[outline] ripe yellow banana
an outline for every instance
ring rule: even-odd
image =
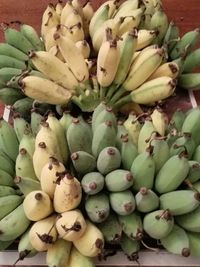
[[[61,86],[47,79],[42,78],[40,77],[32,76],[28,76],[24,78],[23,78],[21,82],[22,91],[23,91],[25,95],[31,98],[42,102],[51,104],[55,105],[60,104],[64,104],[68,103],[72,96],[71,92],[67,90]]]
[[[83,27],[81,23],[77,23],[79,24],[75,24],[73,27],[69,28],[65,28],[65,30],[62,34],[64,35],[62,36],[68,37],[70,39],[75,43],[77,42],[85,39],[85,36]]]
[[[79,23],[82,25],[83,25],[83,23],[82,18],[77,10],[77,9],[74,8],[72,11],[67,17],[63,24],[67,27],[70,28]]]
[[[128,91],[131,91],[136,89],[147,80],[152,73],[158,68],[162,61],[164,54],[164,50],[161,48],[152,48],[141,52],[135,61],[132,65],[129,73],[128,76],[123,84],[124,89]]]
[[[157,31],[153,30],[150,30],[142,29],[138,31],[138,41],[136,50],[140,50],[148,46],[152,43],[154,39],[157,35]]]
[[[62,2],[61,0],[59,1],[58,2],[55,7],[56,13],[60,16],[62,12],[63,9]]]
[[[53,37],[55,33],[60,26],[58,24],[56,25],[50,29],[49,30],[46,35],[45,38],[45,47],[46,51],[49,51],[52,47],[56,46],[56,43],[54,37]]]
[[[85,37],[86,39],[89,35],[89,26],[92,16],[93,18],[94,12],[94,11],[90,1],[83,7],[82,11],[83,13],[83,18],[82,16],[83,22],[83,27],[85,35]]]
[[[156,70],[148,79],[149,80],[150,80],[164,76],[167,76],[174,79],[177,78],[177,77],[179,73],[179,68],[178,64],[177,64],[174,62],[167,62],[163,64],[157,69]]]
[[[97,79],[99,83],[102,87],[106,87],[110,85],[113,81],[116,74],[119,62],[120,54],[119,48],[116,40],[114,39],[109,39],[109,29],[107,29],[107,41],[104,42],[101,46],[98,54],[97,63]]]
[[[63,8],[60,16],[60,22],[63,26],[65,22],[69,15],[73,12],[74,8],[72,4],[72,0],[71,0],[67,1],[67,2]]]
[[[52,55],[55,56],[63,62],[65,63],[65,61],[60,51],[58,46],[54,45],[56,46],[52,46],[48,52]]]
[[[83,5],[80,0],[72,0],[72,4],[73,6],[78,12],[83,19]]]
[[[54,36],[54,37],[59,48],[65,60],[69,66],[74,75],[77,79],[79,81],[84,82],[82,81],[87,81],[89,77],[89,73],[86,62],[85,61],[83,56],[73,41],[66,37],[61,36],[58,32]]]
[[[158,133],[162,136],[166,135],[165,134],[165,132],[167,128],[167,116],[160,108],[156,108],[151,115],[152,122],[154,126],[154,127]]]
[[[37,51],[35,52],[31,52],[29,56],[31,57],[32,62],[37,69],[44,74],[51,80],[55,82],[65,88],[71,90],[69,91],[74,91],[79,84],[77,80],[74,76],[73,74],[66,64],[65,64],[61,61],[55,56],[51,55],[49,52],[41,51]]]
[[[90,54],[90,47],[87,41],[85,40],[81,41],[76,42],[76,46],[80,51],[85,59],[89,58]]]

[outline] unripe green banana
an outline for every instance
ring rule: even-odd
[[[29,98],[30,97],[25,97],[25,98],[18,100],[14,103],[12,107],[13,111],[18,112],[22,117],[26,119],[30,119],[30,110],[32,109],[33,99]]]
[[[198,145],[195,150],[193,155],[192,160],[196,161],[200,163],[200,145]]]
[[[200,66],[200,48],[199,48],[195,50],[188,55],[185,59],[184,64],[183,73],[189,73],[191,72],[196,68]]]
[[[93,113],[92,116],[92,124],[93,126],[95,122],[97,117],[101,112],[102,111],[106,109],[106,105],[105,102],[100,102],[100,104],[95,108]]]
[[[198,233],[187,232],[187,235],[189,239],[190,253],[191,256],[199,257],[199,251],[200,234]]]
[[[138,155],[133,162],[133,163],[131,167],[131,172],[134,178],[133,190],[138,191],[141,187],[145,187],[149,189],[151,189],[152,188],[154,183],[155,167],[155,163],[153,157],[153,149],[150,147],[144,152]]]
[[[193,183],[197,182],[200,178],[200,163],[196,161],[191,160],[190,162],[189,160],[189,165],[190,167],[189,172],[187,177],[187,181],[188,180],[192,183]]]
[[[1,119],[0,122],[0,147],[3,152],[7,155],[10,156],[8,157],[14,161],[15,161],[18,154],[18,149],[19,145],[18,142],[17,137],[14,130],[10,124],[3,119]]]
[[[23,71],[22,70],[18,68],[4,67],[0,69],[0,80],[4,82],[5,82],[5,84],[13,78],[13,76],[18,76],[22,75]]]
[[[103,175],[108,173],[114,170],[119,168],[121,164],[121,158],[120,153],[118,149],[114,147],[105,147],[100,153],[97,160],[97,168],[99,172],[103,174]]]
[[[145,215],[143,222],[143,226],[146,233],[151,237],[155,239],[161,239],[166,237],[172,231],[174,224],[174,218],[173,218],[168,210],[157,210],[155,211],[154,211]]]
[[[11,246],[13,242],[14,243],[15,240],[10,240],[12,241],[0,241],[0,251],[2,252],[8,248],[9,248],[10,244]]]
[[[71,153],[78,151],[84,151],[90,153],[91,153],[92,141],[92,131],[90,126],[82,120],[81,120],[78,118],[74,118],[67,131],[67,138],[69,149]]]
[[[181,131],[184,132],[188,133],[188,132],[192,134],[192,137],[195,142],[196,145],[199,145],[200,143],[200,137],[199,132],[200,128],[199,127],[199,123],[198,123],[200,119],[200,109],[196,108],[198,109],[192,109],[191,111],[186,117],[182,126],[182,127]]]
[[[39,252],[42,251],[47,251],[49,247],[50,247],[56,242],[57,238],[57,233],[55,225],[56,219],[56,215],[52,215],[48,217],[39,221],[35,222],[32,226],[29,232],[29,239],[32,246],[34,248]]]
[[[177,130],[176,128],[172,128],[171,130],[170,128],[168,135],[167,133],[167,138],[166,140],[168,144],[169,147],[171,147],[171,146],[176,140],[178,138],[181,136],[181,131],[177,131]]]
[[[199,180],[192,185],[193,189],[198,190],[196,191],[200,192],[200,181]]]
[[[60,213],[74,209],[80,204],[82,196],[82,191],[81,186],[78,180],[74,177],[69,174],[60,174],[60,176],[56,182],[56,188],[55,190],[53,202],[55,211]]]
[[[32,109],[31,112],[31,127],[33,135],[36,136],[39,131],[41,122],[42,122],[43,117],[42,116],[37,110],[38,109]]]
[[[14,180],[15,184],[19,187],[20,191],[22,192],[24,196],[28,195],[29,193],[35,190],[41,190],[41,186],[39,182],[39,181],[31,179],[26,177],[22,177],[16,176]]]
[[[14,58],[8,56],[2,55],[0,55],[0,67],[3,68],[5,67],[10,68],[14,68],[24,70],[26,69],[26,64],[24,62]]]
[[[143,227],[141,218],[139,214],[135,212],[134,212],[130,214],[125,216],[118,216],[118,219],[123,231],[129,238],[137,240],[141,240],[143,236]]]
[[[62,239],[58,239],[47,249],[46,258],[46,264],[50,267],[55,267],[53,266],[61,267],[65,267],[67,262],[67,266],[68,264],[71,253],[72,243]]]
[[[138,212],[139,211],[145,213],[147,213],[157,209],[159,206],[159,197],[150,189],[148,189],[144,187],[143,186],[135,196],[136,204]]]
[[[27,61],[29,60],[28,55],[27,55],[18,49],[11,45],[7,43],[0,43],[0,54],[3,55],[4,55],[15,58],[16,59],[23,61]]]
[[[121,238],[122,232],[122,228],[118,221],[116,214],[111,212],[106,220],[98,225],[98,227],[103,234],[105,241],[110,244],[118,244]]]
[[[98,193],[103,189],[104,185],[104,178],[102,174],[98,172],[90,172],[83,176],[82,181],[81,179],[81,184],[82,188],[86,194],[90,195],[94,195]]]
[[[157,192],[162,193],[166,193],[177,189],[181,184],[187,176],[189,171],[189,165],[188,160],[184,152],[181,153],[181,154],[170,157],[165,163],[158,173],[155,179],[155,188]],[[171,172],[170,177],[168,174],[169,170]]]
[[[136,157],[137,157],[138,153],[136,145],[134,145],[130,137],[128,136],[122,136],[121,139],[121,150],[120,148],[122,162],[123,168],[126,170],[130,170],[133,162]]]
[[[15,164],[6,154],[1,151],[0,154],[0,169],[6,172],[12,176],[14,176],[15,172]]]
[[[89,221],[86,221],[87,226],[85,231],[83,235],[77,240],[73,242],[74,245],[79,252],[85,256],[92,257],[96,257],[97,255],[101,255],[103,247],[104,247],[104,240],[103,235],[97,227]]]
[[[134,181],[134,179],[131,173],[128,171],[120,169],[116,170],[115,170],[107,174],[105,178],[105,184],[108,190],[108,191],[113,192],[118,192],[123,191],[128,189],[133,185]]]
[[[174,225],[172,231],[166,237],[161,239],[160,241],[162,245],[167,251],[171,253],[180,255],[185,257],[189,257],[190,255],[190,248],[189,239],[187,234],[186,231],[177,225]]]
[[[19,144],[21,140],[24,134],[24,133],[26,130],[31,131],[31,128],[29,123],[24,119],[19,115],[21,114],[14,114],[13,119],[13,126],[19,142]]]
[[[26,217],[23,208],[23,204],[20,204],[19,206],[2,219],[1,218],[0,225],[0,240],[3,241],[7,241],[16,239],[18,237],[25,232],[28,227],[30,223],[30,222]],[[14,228],[13,226],[14,224]]]
[[[200,209],[199,205],[196,209],[189,213],[183,215],[177,216],[176,217],[176,223],[183,228],[188,231],[195,232],[200,232]]]
[[[22,177],[27,177],[31,179],[37,180],[37,177],[35,173],[33,163],[32,158],[29,154],[25,148],[22,148],[19,152],[18,156],[17,156],[15,169],[16,171],[16,175]]]
[[[6,105],[13,105],[15,102],[24,98],[24,95],[21,93],[22,92],[14,88],[9,88],[5,87],[0,90],[0,98],[1,102],[2,102]]]
[[[200,30],[199,29],[195,29],[195,30],[190,31],[184,34],[180,40],[179,40],[170,53],[170,57],[173,59],[177,59],[179,57],[189,53],[190,52],[196,47],[199,41],[200,34]]]
[[[180,110],[176,110],[173,114],[169,123],[170,127],[172,127],[176,129],[178,130],[176,131],[181,131],[182,127],[183,124],[186,117],[185,113],[184,112]]]
[[[73,246],[70,253],[70,257],[68,263],[68,267],[74,267],[78,266],[87,267],[95,267],[95,265],[94,260],[90,257],[85,256],[82,254]]]
[[[77,173],[84,174],[94,171],[96,168],[96,161],[95,157],[88,153],[84,151],[78,151],[71,154],[71,159],[74,167],[77,172]]]
[[[103,122],[96,127],[96,129],[95,129],[92,141],[92,152],[95,157],[98,157],[101,151],[107,147],[110,146],[115,146],[116,142],[116,130],[112,122],[113,121],[107,121]]]
[[[85,209],[88,216],[91,221],[95,223],[100,223],[104,221],[108,218],[110,211],[109,199],[108,196],[102,193],[101,193],[91,196],[88,197],[85,202]]]
[[[172,21],[169,24],[169,25],[165,35],[164,40],[163,39],[164,47],[165,45],[170,53],[171,51],[179,40],[180,39],[179,35],[180,35],[178,26]]]
[[[19,145],[19,152],[21,149],[25,149],[31,158],[32,158],[35,150],[35,138],[32,133],[31,131],[27,130],[25,130]]]
[[[10,195],[2,197],[0,199],[0,220],[2,219],[16,208],[22,203],[23,199],[21,196],[15,195]]]
[[[73,118],[69,113],[68,111],[64,111],[62,117],[60,119],[60,123],[64,129],[65,131],[66,133],[68,129],[70,124],[71,124]]]
[[[13,187],[15,186],[15,184],[12,176],[6,172],[0,169],[0,185],[8,186]]]
[[[137,240],[133,239],[132,239],[128,237],[124,234],[123,234],[121,238],[120,243],[121,248],[125,254],[128,258],[129,260],[133,261],[137,261],[138,259],[138,252],[140,248],[140,244]]]
[[[126,190],[122,192],[113,192],[109,194],[111,208],[119,215],[123,215],[123,216],[131,214],[135,209],[135,201],[133,193],[129,190]]]
[[[125,137],[125,136],[129,137],[129,136],[128,132],[124,126],[124,122],[120,120],[117,123],[117,132],[116,143],[116,147],[120,150],[121,150],[122,142],[122,137],[126,138]]]
[[[177,155],[186,150],[188,154],[188,159],[191,159],[195,149],[195,143],[193,139],[192,140],[192,135],[189,133],[184,132],[182,137],[177,138],[175,142],[171,145],[170,150],[170,156],[172,156]]]
[[[160,205],[161,209],[169,209],[171,214],[175,216],[180,215],[186,214],[193,211],[194,210],[199,206],[200,202],[200,194],[194,191],[190,190],[175,190],[177,191],[172,191],[168,193],[162,194],[160,197]]]
[[[140,132],[140,131],[142,127],[138,120],[137,119],[136,115],[130,113],[127,119],[124,123],[124,126],[128,132],[129,136],[131,137],[132,141],[135,145],[138,145],[138,140]]]
[[[200,74],[198,73],[186,73],[188,74],[183,74],[179,77],[178,82],[179,86],[184,89],[189,90],[198,90],[200,87]]]
[[[19,193],[12,187],[8,186],[0,185],[0,197],[4,197],[12,195],[16,195]]]

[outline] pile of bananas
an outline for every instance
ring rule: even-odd
[[[185,113],[177,110],[169,121],[167,116],[159,107],[138,116],[132,113],[127,117],[117,118],[111,107],[102,102],[97,107],[91,117],[86,120],[82,116],[74,117],[69,113],[65,112],[59,120],[51,111],[43,117],[34,110],[31,115],[31,123],[28,122],[17,113],[13,118],[13,127],[2,119],[0,123],[0,149],[1,153],[0,178],[0,249],[4,250],[17,239],[18,241],[19,260],[33,256],[42,251],[46,251],[46,261],[48,266],[94,266],[93,259],[98,256],[102,260],[108,253],[106,243],[112,248],[120,247],[130,260],[138,260],[138,252],[144,247],[157,251],[161,247],[172,253],[184,256],[199,256],[200,242],[200,181],[200,140],[199,131],[200,109],[191,109]],[[159,240],[160,245],[154,248],[149,247],[153,240]]]
[[[0,57],[1,61],[0,78],[0,100],[7,105],[13,105],[13,109],[17,111],[26,110],[24,113],[31,108],[34,100],[60,107],[65,107],[70,103],[74,103],[84,112],[91,112],[103,100],[116,111],[132,102],[133,107],[139,108],[139,105],[153,105],[173,95],[177,82],[182,88],[195,90],[200,88],[200,78],[199,73],[190,73],[200,65],[200,49],[196,49],[199,40],[200,32],[196,29],[186,33],[181,38],[177,26],[168,20],[167,16],[163,10],[161,0],[127,0],[123,3],[119,0],[109,0],[104,3],[94,12],[91,3],[87,1],[84,5],[78,0],[69,0],[64,6],[60,1],[55,5],[49,4],[44,12],[42,17],[40,38],[32,26],[21,23],[17,21],[1,25],[4,30],[6,43],[0,43]],[[20,28],[18,31],[12,28],[12,24],[19,24]]]

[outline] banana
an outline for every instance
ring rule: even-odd
[[[127,119],[124,123],[125,124],[123,124],[126,129],[128,132],[129,136],[130,136],[133,143],[133,144],[138,145],[138,140],[140,131],[142,127],[140,123],[137,119],[136,115],[134,115],[130,113]]]
[[[143,126],[141,128],[139,133],[137,146],[138,148],[138,152],[141,153],[145,152],[147,148],[151,148],[150,143],[152,135],[152,134],[156,132],[156,130],[153,123],[151,118],[147,117],[144,122]]]
[[[48,52],[52,55],[55,56],[63,62],[65,63],[65,61],[58,47],[59,46],[54,45],[56,46],[52,46],[49,50]]]
[[[0,68],[8,67],[9,68],[14,68],[18,69],[25,70],[27,67],[25,63],[25,62],[22,61],[9,56],[4,55],[0,55]]]
[[[36,136],[40,128],[40,124],[43,118],[41,114],[36,110],[38,109],[32,109],[31,112],[31,129],[34,136]]]
[[[17,137],[19,142],[20,143],[25,131],[31,131],[31,128],[29,123],[24,119],[19,115],[21,114],[14,114],[13,119],[13,126]]]
[[[182,126],[186,117],[185,113],[181,110],[177,109],[179,110],[177,110],[173,113],[170,121],[169,122],[169,126],[167,127],[171,127],[171,126],[176,128],[179,131],[181,131]]]
[[[157,133],[158,133],[162,136],[165,136],[166,131],[167,127],[167,115],[162,109],[156,108],[151,115],[152,122]]]
[[[49,32],[46,33],[45,40],[45,50],[49,52],[50,52],[51,49],[56,46],[56,42],[54,38],[54,35],[58,29],[60,29],[61,26],[58,24],[56,25],[47,31]]]
[[[83,17],[83,13],[82,8],[83,10],[83,5],[80,0],[72,0],[72,4],[74,8],[78,11],[81,16],[82,17]]]
[[[104,246],[104,240],[103,235],[97,227],[89,221],[86,221],[87,226],[85,231],[83,235],[77,240],[73,242],[74,245],[79,252],[83,255],[89,257],[96,257],[96,256],[101,254]]]
[[[182,215],[176,217],[176,223],[181,227],[188,231],[198,233],[200,232],[200,222],[199,220],[200,206],[193,211],[189,213]]]
[[[136,49],[136,51],[140,50],[150,45],[151,45],[151,44],[157,35],[159,33],[155,30],[150,30],[140,29],[138,32],[138,39]]]
[[[189,161],[190,168],[187,179],[193,184],[197,182],[199,180],[200,174],[200,166],[199,162],[192,160]]]
[[[72,95],[70,91],[67,90],[61,86],[47,79],[42,78],[34,76],[28,76],[24,78],[23,78],[21,82],[21,88],[25,95],[36,100],[46,103],[52,104],[54,105],[59,104],[63,104],[67,103],[70,99]]]
[[[24,196],[28,195],[29,193],[35,190],[41,190],[41,187],[39,181],[24,177],[23,178],[21,177],[16,176],[14,180],[15,184],[19,187],[20,191],[22,192]]]
[[[22,117],[26,119],[30,119],[29,113],[32,108],[33,103],[33,99],[32,99],[28,97],[25,97],[21,99],[16,101],[13,105],[12,108],[13,111],[18,113],[21,114]]]
[[[127,136],[122,136],[121,139],[121,156],[123,168],[126,170],[130,170],[133,162],[136,157],[138,153],[136,145],[134,145],[131,139],[131,137]]]
[[[19,151],[21,151],[21,149],[25,149],[31,158],[32,158],[35,150],[35,138],[32,133],[31,131],[25,130],[19,145]]]
[[[7,43],[0,43],[0,55],[3,55],[7,56],[12,57],[21,61],[28,61],[28,56],[23,52],[19,49],[18,49],[11,45]]]
[[[171,51],[177,43],[178,42],[180,38],[179,35],[180,35],[178,26],[172,21],[169,24],[169,25],[165,35],[163,42],[165,47],[167,47],[168,51],[171,52]]]
[[[90,47],[87,41],[85,40],[81,41],[76,42],[76,46],[80,51],[85,59],[89,58],[90,54]]]
[[[75,24],[71,27],[70,28],[66,27],[65,30],[62,31],[64,36],[68,38],[75,43],[79,41],[81,41],[85,39],[84,31],[83,27],[81,23],[76,23],[78,24]]]
[[[190,247],[189,238],[186,231],[177,225],[174,225],[172,230],[169,234],[169,235],[164,238],[163,238],[160,240],[162,245],[167,251],[171,253],[180,255],[185,257],[189,257],[190,255]]]
[[[47,76],[47,77],[61,86],[66,88],[72,91],[74,91],[77,86],[78,86],[78,82],[71,71],[67,65],[60,61],[57,57],[52,55],[48,52],[43,51],[40,51],[36,52],[31,52],[30,57],[31,58],[34,65],[38,70]]]
[[[17,191],[13,188],[9,186],[0,185],[0,197],[4,197],[12,195],[17,195]]]
[[[1,119],[0,122],[0,147],[3,152],[7,155],[10,156],[8,157],[14,161],[16,160],[18,153],[18,149],[19,145],[16,134],[14,130],[10,124],[3,119]]]
[[[64,26],[66,26],[62,28],[62,31],[63,29],[62,34],[65,35],[65,27],[68,28],[71,29],[75,26],[73,25],[80,24],[81,24],[82,27],[83,23],[82,18],[80,14],[76,8],[73,8],[69,15],[67,17],[65,21],[63,22]]]
[[[89,35],[89,25],[92,18],[94,14],[94,10],[90,1],[88,1],[84,7],[82,9],[82,13],[83,25],[85,37],[86,39]]]
[[[14,187],[15,185],[14,180],[13,182],[13,177],[9,174],[6,172],[2,170],[0,170],[0,185]]]
[[[200,235],[197,233],[187,232],[187,235],[189,239],[190,252],[191,256],[193,256],[198,257],[199,255],[199,245]]]
[[[189,90],[198,90],[200,87],[200,73],[186,73],[188,74],[183,74],[179,77],[178,82],[179,86],[184,89]]]
[[[23,199],[21,196],[15,195],[9,195],[7,196],[1,197],[0,200],[0,220],[4,218],[4,217],[10,213],[22,203]]]
[[[184,63],[183,72],[184,73],[189,73],[191,72],[196,68],[200,66],[200,48],[197,49],[189,54],[185,59]]]
[[[56,219],[56,215],[52,215],[48,217],[39,221],[35,222],[32,226],[29,232],[29,239],[32,246],[35,249],[39,252],[42,251],[46,251],[56,242],[57,238],[57,233],[55,225]]]
[[[122,234],[122,236],[120,240],[120,245],[122,250],[125,254],[129,260],[133,261],[137,261],[138,259],[138,252],[140,248],[140,243],[136,240],[132,239],[128,237],[124,234]]]
[[[17,101],[25,97],[24,96],[19,90],[18,90],[14,88],[4,88],[0,90],[0,100],[3,104],[8,105],[12,105]]]
[[[116,13],[113,15],[117,15],[117,13],[119,17],[121,14],[119,13],[123,12],[123,13],[130,10],[134,10],[138,8],[139,6],[139,2],[138,0],[134,0],[132,1],[129,0],[125,1],[126,2],[120,4],[119,8],[118,8]]]
[[[34,50],[34,47],[24,35],[20,32],[14,29],[7,27],[9,28],[4,29],[4,36],[6,43],[13,46],[21,51],[26,54],[31,50]]]
[[[85,256],[82,254],[73,246],[71,250],[71,251],[68,263],[68,267],[75,267],[79,266],[86,267],[95,267],[95,265],[94,260],[90,257]]]
[[[63,24],[64,24],[66,20],[71,13],[72,11],[73,13],[74,8],[72,4],[72,0],[68,1],[67,2],[63,8],[60,16],[60,23]]]
[[[188,160],[189,159],[191,159],[195,151],[196,145],[195,147],[195,143],[192,137],[191,133],[184,132],[181,136],[176,139],[174,143],[173,142],[170,148],[170,156],[179,154],[186,149],[187,153]]]
[[[159,197],[150,189],[148,189],[144,187],[142,187],[136,195],[135,197],[136,201],[137,210],[143,213],[147,213],[157,209],[159,206]]]
[[[173,59],[173,60],[185,55],[186,55],[190,52],[196,47],[200,37],[200,30],[198,29],[194,29],[196,30],[190,31],[184,34],[180,40],[179,40],[170,53],[170,58]]]
[[[58,266],[61,267],[65,267],[66,265],[69,266],[68,264],[70,256],[71,256],[71,251],[72,243],[62,239],[58,239],[47,249],[46,258],[46,264],[50,267]]]
[[[97,79],[99,83],[102,87],[106,87],[110,85],[113,81],[117,71],[120,56],[119,47],[116,40],[112,39],[109,39],[109,29],[107,29],[106,32],[106,38],[107,40],[103,43],[102,44],[99,51],[97,61]]]
[[[49,196],[44,192],[40,190],[36,190],[38,191],[33,191],[31,192],[27,195],[26,196],[23,202],[23,207],[27,218],[32,221],[38,221],[47,217],[53,212],[53,206]]]
[[[176,63],[172,61],[173,62],[167,62],[163,64],[155,70],[155,72],[147,79],[150,80],[154,79],[165,76],[169,77],[173,79],[176,79],[179,74],[179,67],[177,63],[176,65]]]
[[[54,37],[59,48],[61,52],[69,67],[73,73],[77,80],[82,82],[87,81],[89,77],[89,73],[86,62],[85,61],[83,56],[73,41],[66,37],[64,37],[60,35],[58,33],[54,35]]]
[[[26,217],[23,208],[23,204],[20,204],[19,206],[2,219],[1,218],[0,225],[0,240],[2,241],[6,241],[13,240],[20,236],[20,235],[24,233],[30,224],[30,222]],[[13,226],[14,224],[14,228]]]
[[[134,90],[144,83],[154,71],[158,68],[162,61],[164,53],[164,50],[159,48],[158,49],[152,48],[140,53],[137,59],[133,64],[125,81],[122,86],[126,89],[124,90],[130,91]],[[145,72],[142,70],[145,69]]]
[[[67,132],[68,129],[71,123],[73,118],[70,114],[69,111],[64,111],[62,117],[60,119],[60,123],[66,132]]]
[[[14,176],[15,172],[15,164],[2,150],[0,153],[0,169],[6,172],[12,176]]]
[[[32,45],[35,49],[41,51],[39,50],[44,50],[44,45],[35,29],[31,26],[26,24],[21,24],[20,27],[20,31],[24,36]]]
[[[49,4],[45,10],[42,16],[41,31],[41,35],[44,42],[46,42],[46,37],[49,31],[54,27],[60,23],[60,17],[56,12],[55,8],[53,4]],[[62,24],[62,21],[61,22]]]
[[[19,153],[16,159],[16,163],[15,167],[16,171],[16,175],[22,177],[27,177],[31,179],[37,180],[37,178],[34,169],[33,165],[32,158],[28,153],[25,148],[21,148],[23,149],[20,149]]]
[[[60,0],[59,0],[58,1],[55,7],[56,12],[60,17],[63,9],[62,1]]]

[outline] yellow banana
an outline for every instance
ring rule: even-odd
[[[63,9],[62,2],[63,1],[59,0],[55,7],[56,13],[60,16],[62,12]]]
[[[72,0],[72,4],[73,6],[78,12],[83,19],[83,6],[80,0]]]
[[[51,104],[55,105],[60,104],[64,104],[68,103],[72,96],[71,92],[51,81],[50,80],[39,77],[33,76],[28,76],[24,78],[23,78],[21,82],[22,91],[23,91],[25,95],[31,98],[42,102]]]
[[[94,11],[90,1],[89,0],[85,6],[84,6],[82,10],[83,14],[83,27],[85,35],[85,39],[86,38],[89,36],[89,26],[92,16],[93,18],[94,12]]]
[[[89,58],[90,54],[90,47],[87,41],[85,40],[81,41],[76,42],[76,46],[80,51],[85,59]]]
[[[44,41],[45,41],[47,33],[49,32],[49,30],[55,26],[60,23],[60,17],[56,12],[55,8],[53,4],[49,4],[43,14],[42,18],[41,31],[41,35]]]
[[[84,82],[82,81],[87,81],[89,77],[89,73],[86,62],[85,61],[83,56],[73,41],[66,37],[64,37],[57,33],[54,37],[59,48],[65,60],[69,66],[74,75],[77,79],[79,81]]]
[[[65,62],[65,61],[58,47],[59,46],[54,45],[56,46],[52,46],[49,50],[48,52],[52,55],[55,56],[63,62]]]
[[[54,38],[54,35],[56,31],[61,27],[58,24],[56,25],[50,29],[49,30],[46,35],[45,38],[45,47],[46,51],[49,51],[52,47],[56,46],[56,42]]]
[[[164,136],[167,128],[167,116],[160,108],[156,108],[151,115],[152,122],[154,126],[154,127],[158,133],[162,136]]]
[[[101,46],[98,54],[97,63],[97,79],[99,83],[102,87],[106,87],[110,85],[113,81],[115,77],[118,67],[119,62],[120,54],[119,48],[116,40],[114,39],[110,39],[109,34],[109,29],[107,29],[106,32],[107,41],[103,42]]]
[[[79,24],[75,24],[73,27],[69,28],[65,28],[65,29],[62,34],[63,34],[63,36],[67,37],[73,41],[75,43],[79,41],[81,41],[85,39],[85,36],[83,26],[82,27],[81,23],[77,23]]]
[[[63,8],[60,16],[60,22],[63,26],[68,16],[73,12],[74,8],[72,4],[72,0],[71,0],[67,1],[67,2]]]
[[[155,72],[147,79],[150,80],[164,76],[167,76],[174,79],[177,78],[177,77],[179,73],[179,68],[178,64],[177,64],[174,62],[167,62],[163,64],[157,69],[156,68]]]
[[[119,19],[121,17],[132,17],[136,18],[139,14],[141,18],[142,15],[144,10],[144,9],[142,6],[141,8],[133,9],[128,8],[126,9],[122,9],[120,12],[120,10],[116,13],[114,17],[115,19]]]
[[[153,30],[150,30],[142,29],[138,31],[138,39],[137,46],[136,50],[140,50],[148,46],[152,43],[154,39],[157,35],[157,31]]]
[[[82,25],[83,25],[82,17],[80,15],[78,11],[74,8],[71,13],[70,13],[66,19],[63,24],[67,27],[70,28],[79,23]],[[64,32],[63,33],[64,35]]]
[[[79,84],[77,80],[74,76],[73,74],[66,64],[65,64],[61,61],[55,56],[51,55],[49,52],[41,51],[37,51],[35,52],[31,52],[29,56],[30,56],[31,59],[33,64],[38,70],[44,74],[51,80],[55,82],[63,87],[72,91],[76,90],[75,89]]]
[[[152,73],[158,68],[162,61],[164,53],[164,50],[161,48],[152,48],[141,52],[135,61],[132,65],[129,73],[128,76],[123,84],[124,89],[128,91],[131,91],[136,89],[147,80]]]

